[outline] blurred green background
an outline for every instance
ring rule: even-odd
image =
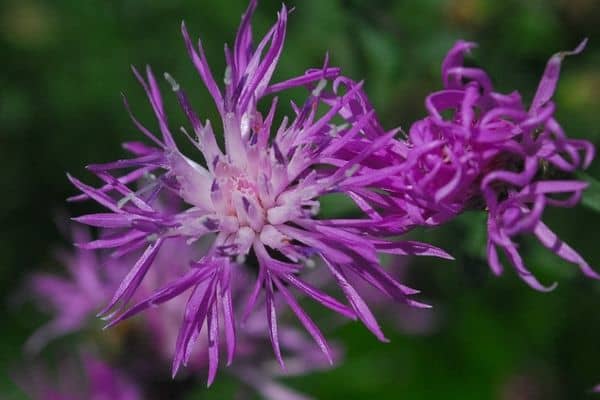
[[[60,211],[75,215],[94,208],[90,205],[65,206],[64,199],[75,192],[65,179],[65,170],[85,178],[84,164],[112,160],[121,156],[120,141],[141,139],[123,108],[119,92],[124,91],[141,121],[153,121],[143,93],[130,73],[129,65],[151,64],[156,72],[168,71],[186,88],[201,115],[214,116],[214,110],[187,55],[178,30],[183,18],[194,37],[201,36],[214,72],[223,71],[223,42],[231,43],[246,3],[242,0],[97,0],[3,0],[0,4],[0,158],[2,177],[0,204],[0,291],[1,295],[0,392],[15,399],[23,399],[6,374],[20,364],[21,347],[27,336],[47,318],[19,301],[24,278],[34,270],[51,264],[53,247],[64,242],[53,220]],[[454,263],[431,260],[412,261],[406,282],[423,290],[438,323],[434,331],[424,336],[399,333],[388,323],[386,331],[392,342],[384,346],[356,323],[329,334],[347,345],[346,361],[333,371],[285,380],[291,386],[319,399],[593,399],[590,389],[600,381],[600,284],[584,280],[573,266],[561,262],[532,242],[523,243],[528,263],[544,282],[559,281],[558,289],[548,295],[535,292],[524,285],[510,269],[499,279],[492,277],[484,259],[484,216],[469,212],[453,223],[438,230],[416,234],[450,251],[458,259]],[[458,38],[480,43],[470,62],[488,69],[500,91],[518,89],[530,100],[548,58],[558,50],[574,48],[584,36],[592,39],[583,55],[566,59],[557,95],[558,118],[570,136],[600,142],[600,2],[596,0],[423,0],[419,1],[305,0],[294,2],[285,50],[276,76],[284,79],[321,64],[325,53],[353,79],[366,79],[366,87],[386,127],[403,126],[424,115],[424,95],[440,86],[440,61]],[[600,207],[591,196],[587,207],[546,212],[548,224],[595,265],[600,267],[599,229],[600,216],[591,209]],[[261,1],[253,26],[261,35],[274,20],[280,1]],[[236,383],[223,376],[208,393],[202,389],[187,398],[224,399]],[[590,168],[589,175],[600,177],[599,161]],[[174,108],[175,99],[165,96]]]

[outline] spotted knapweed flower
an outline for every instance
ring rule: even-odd
[[[463,66],[463,57],[475,44],[459,40],[449,52],[442,64],[443,89],[428,96],[425,103],[429,115],[411,125],[407,139],[395,141],[380,158],[387,161],[382,167],[380,160],[375,164],[379,169],[363,178],[376,182],[380,189],[395,194],[396,201],[388,209],[387,220],[403,221],[396,230],[401,231],[412,225],[436,226],[469,209],[484,209],[488,216],[488,261],[494,273],[500,274],[503,269],[498,252],[500,248],[524,281],[537,290],[551,290],[555,285],[544,286],[536,279],[525,265],[514,240],[519,235],[532,234],[548,249],[565,260],[578,265],[585,275],[596,279],[600,278],[579,254],[561,240],[541,219],[545,206],[572,207],[578,203],[587,184],[571,178],[576,169],[588,167],[594,158],[594,147],[589,141],[568,138],[554,116],[555,106],[552,100],[557,84],[562,60],[567,56],[582,52],[585,40],[573,51],[556,53],[549,61],[529,108],[524,105],[518,92],[503,94],[495,91],[485,70]],[[369,110],[368,101],[363,100],[362,114]],[[358,174],[353,179],[362,179]]]
[[[328,80],[339,75],[339,69],[327,67],[309,70],[303,75],[275,84],[270,82],[283,48],[288,12],[284,5],[274,25],[254,49],[250,21],[257,2],[252,0],[242,20],[232,51],[226,47],[225,89],[221,90],[212,75],[200,43],[196,50],[184,25],[182,30],[188,53],[215,103],[221,118],[224,150],[220,148],[210,122],[201,123],[182,88],[170,75],[165,74],[194,132],[193,138],[182,128],[199,152],[191,158],[183,155],[178,148],[168,123],[157,81],[148,67],[145,80],[135,68],[134,73],[145,90],[158,121],[161,137],[155,135],[132,116],[134,123],[154,144],[128,143],[124,147],[134,154],[134,158],[87,167],[105,183],[99,188],[91,187],[72,177],[71,182],[84,193],[78,198],[90,198],[107,208],[110,212],[81,216],[77,221],[93,226],[118,230],[114,235],[80,245],[88,249],[115,248],[117,255],[144,249],[102,313],[112,325],[157,304],[163,303],[191,289],[178,336],[173,364],[173,374],[190,359],[192,347],[204,325],[208,336],[209,384],[214,379],[219,361],[219,340],[222,332],[225,339],[228,365],[232,361],[235,351],[236,324],[231,289],[240,268],[256,269],[256,279],[242,313],[246,318],[262,296],[273,350],[283,367],[276,313],[276,301],[287,304],[331,363],[330,348],[318,327],[298,303],[294,291],[304,294],[326,307],[351,319],[359,319],[381,340],[386,340],[372,313],[348,279],[348,275],[356,275],[378,289],[383,295],[416,307],[427,306],[410,298],[419,291],[398,283],[380,265],[377,253],[432,255],[449,258],[445,252],[428,245],[414,242],[392,242],[373,234],[371,212],[361,219],[319,219],[319,196],[335,192],[347,193],[362,209],[375,210],[383,196],[364,183],[347,181],[361,169],[361,163],[389,143],[397,131],[387,132],[372,141],[360,139],[367,134],[373,113],[367,113],[349,125],[336,126],[334,118],[354,101],[360,90],[360,84],[351,84],[343,95],[327,98],[328,105],[323,113],[321,97]],[[212,237],[212,244],[203,256],[192,263],[187,273],[166,283],[151,296],[124,311],[165,243],[183,238],[191,246],[202,237]],[[257,105],[263,97],[286,89],[306,86],[311,91],[301,107],[293,106],[295,118],[285,119],[275,129],[276,97],[264,117]],[[332,274],[350,304],[343,303],[302,279],[303,270],[316,262]],[[155,206],[155,200],[163,192],[177,193],[186,205],[173,213]],[[347,143],[363,145],[352,158],[343,159]]]
[[[81,352],[78,359],[66,357],[58,362],[58,369],[56,364],[51,367],[40,364],[29,365],[27,370],[17,374],[15,381],[32,400],[88,400],[92,399],[139,400],[143,398],[141,389],[132,378],[120,370],[86,352]],[[60,370],[60,374],[56,373]]]
[[[104,260],[104,265],[100,265],[101,261],[98,256],[91,251],[83,249],[77,249],[73,253],[60,248],[55,257],[67,274],[58,274],[46,272],[33,274],[29,279],[27,291],[35,302],[45,311],[51,313],[54,318],[33,333],[24,346],[29,353],[36,353],[52,339],[82,330],[97,311],[99,304],[106,301],[126,272],[124,268],[113,260]],[[72,239],[81,243],[88,241],[92,238],[86,229],[80,227],[72,229]]]
[[[160,398],[151,385],[169,365],[177,341],[178,331],[177,327],[186,306],[185,298],[178,297],[165,304],[148,310],[124,329],[110,330],[104,339],[104,346],[110,346],[114,355],[127,351],[127,362],[109,365],[93,358],[87,353],[83,354],[83,362],[89,377],[89,385],[78,385],[77,366],[65,362],[68,372],[61,375],[62,385],[52,385],[44,368],[27,367],[26,376],[17,376],[17,382],[33,379],[37,382],[27,392],[35,399],[66,399],[95,398],[111,392],[112,388],[127,388],[120,376],[135,376],[137,389],[152,394],[152,398]],[[73,252],[60,251],[58,260],[66,271],[49,272],[32,275],[28,289],[31,296],[53,316],[52,320],[34,333],[27,342],[26,349],[37,351],[50,340],[63,335],[89,330],[99,304],[108,300],[126,271],[132,257],[115,258],[104,252],[96,254],[88,250],[77,249]],[[255,312],[242,328],[238,340],[238,349],[235,367],[228,370],[230,375],[245,385],[244,390],[251,388],[267,399],[308,399],[303,395],[296,392],[276,380],[279,376],[299,375],[330,368],[328,363],[316,356],[319,351],[303,333],[286,324],[278,325],[282,351],[287,357],[287,369],[283,372],[277,370],[270,354],[267,321]],[[134,297],[138,301],[151,294],[156,287],[185,273],[186,263],[194,259],[194,252],[201,250],[189,246],[183,238],[177,238],[165,243]],[[209,363],[205,353],[208,348],[208,334],[202,331],[198,338],[185,380],[193,379],[193,375],[208,370]],[[254,280],[249,270],[237,275],[232,288],[232,299],[235,304],[242,303]],[[90,240],[90,233],[80,227],[74,227],[73,239],[80,243]],[[103,347],[85,340],[81,345],[86,348]],[[341,352],[333,346],[336,359]],[[129,398],[126,389],[122,398]],[[174,205],[174,199],[169,200],[170,206]],[[114,367],[120,367],[118,375]]]

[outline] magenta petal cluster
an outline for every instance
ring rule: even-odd
[[[503,271],[499,249],[527,284],[540,291],[552,290],[555,285],[545,286],[538,281],[526,266],[519,252],[515,237],[525,234],[533,234],[541,244],[565,260],[577,265],[586,276],[596,279],[600,278],[579,254],[557,236],[541,219],[545,206],[572,207],[580,201],[586,182],[571,179],[578,168],[587,168],[594,158],[595,148],[588,141],[568,138],[554,116],[555,106],[552,99],[557,83],[563,58],[583,51],[585,40],[573,51],[557,53],[550,58],[531,104],[525,107],[518,92],[504,94],[495,91],[485,70],[463,66],[464,55],[476,45],[459,40],[449,52],[442,65],[443,90],[430,94],[425,100],[428,116],[412,124],[406,140],[395,141],[384,156],[388,161],[379,171],[378,185],[394,195],[396,200],[386,218],[402,221],[400,232],[408,226],[421,225],[434,226],[446,222],[465,210],[482,209],[487,212],[488,243],[487,248],[488,261],[494,273],[499,274]]]
[[[32,400],[78,400],[101,399],[128,400],[139,400],[143,398],[142,391],[130,376],[88,353],[82,351],[78,360],[65,358],[52,367],[39,365],[30,365],[28,371],[16,377],[17,383]]]
[[[107,298],[114,289],[126,270],[111,260],[107,260],[103,269],[99,267],[99,257],[91,251],[83,249],[78,249],[73,253],[62,250],[57,252],[57,259],[68,272],[68,277],[49,273],[36,273],[30,278],[28,290],[34,299],[44,310],[53,313],[53,319],[34,332],[25,345],[26,350],[31,353],[37,353],[51,340],[67,334],[82,330],[98,308]],[[89,241],[91,237],[88,231],[81,227],[73,228],[73,239],[77,242],[84,242]]]
[[[115,231],[109,235],[79,246],[88,249],[114,249],[114,257],[136,252],[141,253],[101,314],[113,324],[151,307],[190,292],[174,354],[173,374],[191,358],[193,344],[204,328],[208,337],[209,385],[214,379],[219,361],[219,343],[224,336],[227,364],[231,363],[235,353],[237,313],[233,306],[232,286],[240,268],[253,268],[257,271],[253,288],[245,304],[243,315],[248,316],[258,301],[264,302],[272,347],[279,362],[283,366],[276,312],[276,302],[286,303],[331,363],[332,359],[330,348],[320,330],[296,300],[296,292],[305,295],[333,311],[351,319],[360,319],[379,340],[386,340],[375,318],[358,292],[349,282],[349,276],[358,276],[388,297],[418,307],[427,306],[411,299],[418,291],[398,283],[380,265],[378,253],[431,255],[450,258],[445,252],[428,245],[410,242],[392,242],[373,234],[380,223],[369,211],[362,220],[318,220],[320,196],[334,192],[346,193],[364,210],[380,207],[382,195],[371,189],[369,183],[351,180],[355,173],[363,174],[361,163],[371,158],[391,141],[396,132],[388,132],[373,140],[368,140],[373,113],[367,113],[349,125],[337,126],[333,118],[350,109],[360,96],[361,84],[350,83],[342,96],[325,95],[328,81],[339,75],[339,69],[326,66],[274,85],[271,80],[283,48],[288,12],[284,5],[278,15],[277,22],[254,48],[250,20],[257,3],[252,0],[241,22],[233,48],[225,47],[224,91],[218,86],[208,64],[201,43],[194,45],[184,24],[182,30],[189,56],[213,99],[220,114],[224,149],[219,146],[211,122],[201,122],[180,85],[169,74],[165,76],[188,120],[193,134],[181,128],[198,151],[189,158],[179,150],[166,114],[157,80],[149,67],[144,78],[135,68],[134,73],[143,87],[157,119],[160,135],[155,135],[132,115],[133,123],[154,144],[126,143],[125,148],[133,154],[132,158],[87,167],[104,182],[101,187],[95,188],[69,177],[82,194],[74,199],[93,199],[109,211],[75,218],[78,222]],[[202,238],[210,238],[212,243],[204,255],[190,264],[187,273],[168,282],[145,299],[126,309],[164,244],[172,240],[185,240],[192,247]],[[300,86],[310,89],[306,101],[299,107],[293,105],[294,117],[275,124],[277,98],[273,99],[265,116],[259,110],[258,104],[266,95]],[[301,279],[303,270],[316,263],[329,270],[348,301],[344,303]],[[156,205],[160,193],[175,193],[185,204],[180,210],[166,210]],[[362,146],[352,157],[344,159],[345,146]],[[325,102],[328,108],[323,113],[317,112]]]
[[[82,379],[74,372],[80,369],[74,364],[70,370],[65,356],[65,366],[61,366],[61,382],[65,385],[59,387],[49,380],[43,368],[31,370],[31,365],[27,366],[26,377],[16,376],[17,383],[23,383],[35,374],[36,385],[22,385],[34,399],[86,399],[109,395],[115,398],[131,399],[139,391],[127,377],[135,377],[140,390],[148,390],[148,381],[154,379],[156,371],[146,368],[150,364],[161,371],[171,359],[177,339],[177,327],[186,304],[185,298],[180,297],[160,307],[150,309],[124,330],[112,330],[106,333],[110,338],[105,342],[118,346],[129,342],[128,338],[143,336],[146,340],[127,350],[127,361],[121,370],[112,368],[118,366],[114,359],[110,360],[110,365],[89,356],[94,343],[86,343],[83,362],[86,375],[85,386],[75,385]],[[67,275],[47,273],[34,275],[28,288],[36,301],[50,309],[53,319],[33,334],[26,345],[27,350],[36,352],[50,340],[57,336],[84,331],[98,308],[112,293],[127,270],[132,257],[111,258],[104,252],[95,254],[88,250],[78,249],[73,253],[61,251],[58,260],[66,270]],[[227,371],[234,377],[255,390],[268,400],[302,399],[306,398],[276,380],[281,375],[300,375],[332,367],[304,333],[285,324],[278,326],[281,350],[287,357],[286,371],[280,371],[273,362],[269,348],[268,322],[258,313],[254,313],[241,330],[238,340],[238,348],[235,366]],[[152,292],[154,287],[185,273],[186,266],[178,263],[195,259],[191,247],[182,239],[174,239],[164,244],[150,271],[138,289],[134,300],[141,300]],[[196,341],[195,350],[189,365],[189,374],[195,374],[208,368],[208,360],[204,353],[208,348],[208,335],[203,331]],[[231,289],[234,305],[242,302],[253,280],[250,272],[238,271],[235,284]],[[73,231],[73,239],[80,243],[90,240],[88,232],[78,226]],[[161,201],[165,206],[174,207],[175,199]],[[336,360],[340,358],[338,349],[334,344],[333,350]]]
[[[381,297],[421,309],[429,306],[413,299],[419,291],[402,284],[381,266],[381,254],[450,257],[446,252],[428,244],[390,239],[418,227],[434,227],[450,221],[467,209],[487,212],[487,256],[493,272],[500,275],[504,256],[528,285],[543,292],[554,288],[540,283],[526,266],[518,248],[517,237],[530,234],[557,256],[577,265],[587,277],[600,278],[577,252],[561,240],[541,219],[546,206],[571,207],[579,202],[587,183],[572,179],[574,172],[590,165],[596,151],[590,142],[568,138],[555,118],[553,98],[563,58],[583,51],[585,40],[573,51],[558,53],[550,58],[531,104],[525,106],[518,92],[498,93],[484,70],[464,66],[464,56],[476,45],[459,40],[442,63],[443,89],[426,96],[427,116],[411,125],[408,133],[384,130],[360,84],[342,75],[339,68],[330,67],[327,56],[323,66],[275,84],[271,82],[283,50],[289,11],[283,5],[275,23],[255,45],[252,36],[251,20],[257,4],[252,0],[242,18],[233,47],[224,46],[226,66],[219,84],[208,63],[201,42],[194,43],[183,23],[182,32],[187,53],[214,102],[220,119],[215,125],[200,118],[180,84],[167,72],[163,76],[188,121],[175,131],[167,115],[158,81],[149,66],[144,73],[132,70],[144,90],[156,118],[157,132],[142,124],[124,101],[133,123],[148,141],[124,143],[130,158],[87,167],[102,183],[95,187],[68,176],[81,192],[70,200],[93,200],[107,210],[74,218],[80,222],[100,229],[97,240],[78,239],[81,256],[90,257],[87,251],[97,250],[128,267],[121,277],[100,282],[91,257],[79,261],[82,271],[72,271],[74,281],[38,278],[36,291],[43,297],[55,297],[53,305],[62,312],[32,342],[39,347],[45,339],[77,329],[94,304],[104,299],[107,286],[116,289],[100,314],[112,326],[144,311],[149,328],[161,344],[173,343],[172,376],[183,366],[206,367],[209,385],[214,381],[222,356],[231,365],[236,354],[243,360],[230,370],[268,398],[294,398],[294,394],[276,384],[270,374],[251,366],[265,361],[254,353],[267,336],[279,365],[286,371],[283,354],[292,359],[290,373],[312,371],[324,362],[314,360],[314,350],[324,353],[326,362],[333,363],[334,354],[319,327],[298,301],[303,296],[350,320],[360,320],[380,341],[387,341],[369,305]],[[357,207],[353,218],[329,218],[320,214],[322,195],[343,194]],[[291,104],[291,117],[278,118],[282,112],[274,94],[294,88],[306,88],[305,100]],[[278,316],[287,308],[318,346],[309,351],[304,335],[280,323]],[[88,295],[79,304],[70,304],[75,292],[84,288]],[[342,301],[325,290],[330,282],[335,282]],[[177,141],[190,140],[192,151],[183,153]],[[323,280],[310,280],[311,270]]]

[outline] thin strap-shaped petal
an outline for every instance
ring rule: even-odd
[[[555,289],[558,283],[555,282],[549,286],[542,285],[528,269],[526,268],[520,255],[514,246],[515,245],[503,245],[502,248],[509,259],[513,265],[516,269],[521,279],[531,287],[536,290],[543,292],[549,292]]]
[[[141,178],[154,168],[146,166],[134,170],[118,178],[119,181],[124,184],[128,184],[137,180]],[[80,194],[67,198],[67,201],[71,202],[87,200],[90,197],[85,194]],[[113,189],[112,185],[106,184],[96,190],[103,192],[107,192]]]
[[[400,241],[398,242],[376,242],[375,247],[377,251],[390,254],[403,255],[432,256],[450,260],[455,260],[452,256],[442,249],[426,243],[414,241]]]
[[[355,320],[357,315],[347,306],[339,302],[339,301],[298,278],[294,275],[283,275],[281,278],[290,284],[309,296],[316,301],[328,308],[348,318]]]
[[[458,40],[447,54],[442,63],[442,75],[444,82],[444,87],[449,89],[460,88],[463,86],[459,76],[454,75],[447,75],[447,71],[452,68],[462,66],[464,59],[464,54],[469,52],[473,48],[477,46],[475,43]]]
[[[234,43],[234,65],[231,66],[239,73],[245,70],[249,60],[252,50],[252,37],[251,20],[257,5],[257,0],[250,0],[247,8],[243,15]]]
[[[377,264],[367,262],[358,258],[354,263],[347,265],[355,272],[373,286],[382,292],[399,301],[413,304],[408,298],[408,296],[419,293],[419,291],[399,283],[382,268]],[[333,259],[328,258],[331,263],[335,263]],[[422,306],[428,307],[426,304]],[[357,255],[356,257],[361,257]]]
[[[93,250],[105,248],[111,248],[120,247],[138,239],[145,238],[148,234],[145,232],[134,230],[129,230],[124,232],[120,232],[117,234],[95,240],[85,243],[74,243],[78,247],[87,250]]]
[[[193,286],[201,283],[208,278],[213,271],[208,268],[201,269],[195,268],[182,277],[170,282],[162,288],[127,310],[127,311],[111,321],[105,328],[108,328],[149,308],[166,302],[179,295]]]
[[[326,254],[328,258],[343,264],[353,262],[352,258],[344,252],[327,245],[320,239],[322,235],[316,235],[311,232],[309,232],[286,225],[281,225],[277,227],[281,232],[303,243],[318,250],[322,253]]]
[[[367,305],[358,293],[354,287],[350,284],[340,268],[335,265],[330,263],[327,259],[323,259],[331,272],[334,276],[339,285],[358,316],[365,325],[380,341],[385,342],[389,341],[385,336],[380,327],[376,319]]]
[[[227,350],[227,366],[231,365],[236,351],[236,331],[235,318],[231,293],[230,282],[223,289],[222,297],[223,317],[224,328]]]
[[[342,148],[360,132],[373,117],[376,111],[372,110],[363,116],[357,121],[357,122],[353,124],[351,129],[347,132],[338,140],[332,142],[332,144],[325,148],[321,154],[321,156],[332,155],[334,154]]]
[[[308,332],[313,338],[327,359],[330,364],[333,364],[333,360],[330,347],[319,329],[309,316],[304,311],[302,308],[284,285],[275,278],[273,281],[289,306]]]
[[[309,85],[311,83],[325,79],[333,79],[340,75],[341,69],[336,67],[329,67],[329,68],[310,71],[301,76],[293,78],[270,85],[265,91],[263,95],[269,95],[290,88]]]
[[[117,202],[108,196],[104,193],[94,188],[83,183],[68,173],[67,176],[71,183],[88,196],[103,206],[107,208],[116,213],[121,213],[124,211],[119,207],[117,206]]]
[[[109,228],[121,228],[130,227],[132,221],[135,217],[129,214],[103,213],[95,213],[72,218],[75,221],[84,224],[96,227]]]
[[[207,387],[210,387],[216,377],[219,361],[219,338],[218,307],[217,302],[214,301],[208,312],[207,319],[208,341],[208,362],[209,360]]]
[[[123,195],[127,202],[131,201],[139,210],[151,213],[155,210],[148,203],[138,196],[138,193],[134,192],[128,187],[122,183],[117,179],[111,175],[105,172],[96,172],[96,175],[106,183],[112,185],[115,190],[119,193]],[[141,188],[140,192],[142,192],[150,186],[146,186]],[[118,203],[118,205],[122,203],[123,199]]]
[[[287,20],[287,16],[288,12],[286,6],[282,5],[271,41],[270,47],[267,51],[263,60],[255,71],[250,75],[250,79],[245,86],[238,104],[239,110],[245,110],[249,103],[252,97],[261,98],[273,74],[282,51],[286,32]]]
[[[572,51],[565,51],[554,54],[547,63],[544,73],[540,82],[533,100],[531,104],[531,109],[534,113],[543,105],[551,99],[555,92],[560,72],[562,60],[567,56],[576,55],[583,51],[587,43],[587,37]]]
[[[146,93],[158,122],[163,138],[163,140],[167,148],[174,148],[175,146],[174,142],[168,127],[167,118],[163,108],[162,98],[155,79],[149,66],[146,67],[149,86],[135,67],[131,66],[132,70],[139,83],[140,83]]]
[[[206,87],[213,98],[218,109],[221,114],[223,113],[223,97],[214,79],[205,57],[200,41],[198,43],[200,54],[197,53],[191,40],[184,22],[181,25],[181,30],[188,53]]]
[[[487,244],[487,256],[488,262],[491,268],[493,273],[497,276],[501,275],[503,271],[503,266],[499,258],[496,246],[492,240],[488,239]]]
[[[600,275],[595,271],[591,267],[577,252],[564,242],[551,230],[541,221],[534,227],[534,233],[543,245],[565,260],[578,265],[581,271],[588,277],[595,279],[600,279]]]
[[[266,147],[270,134],[270,130],[275,113],[278,102],[278,98],[274,97],[272,101],[271,106],[263,124],[262,129],[258,133],[257,141],[257,145],[258,149],[263,149]]]
[[[105,171],[117,169],[125,169],[135,167],[135,168],[144,167],[148,167],[155,168],[164,167],[164,162],[165,158],[163,152],[157,152],[134,158],[128,159],[123,159],[107,163],[88,164],[85,168],[93,172],[100,171]]]
[[[148,241],[147,236],[143,236],[137,239],[132,240],[127,243],[120,246],[115,250],[110,253],[110,258],[117,259],[134,251],[138,250],[147,245]]]
[[[256,303],[264,282],[266,277],[266,268],[259,263],[259,269],[255,284],[245,306],[242,316],[242,321],[247,321],[248,318]],[[259,242],[257,240],[254,244],[255,251],[257,251],[256,248],[259,248]]]
[[[270,273],[267,272],[267,278],[265,282],[265,289],[266,309],[268,325],[269,335],[272,346],[277,360],[283,370],[285,371],[286,367],[282,356],[279,339],[278,325],[273,290],[273,285]]]
[[[137,261],[136,263],[121,282],[109,303],[98,315],[101,316],[111,317],[111,315],[105,315],[119,303],[123,306],[129,301],[145,276],[154,260],[165,239],[159,238],[147,248]]]
[[[207,286],[199,285],[190,296],[186,305],[183,319],[176,342],[175,354],[172,366],[172,375],[174,378],[182,364],[185,365],[191,354],[191,350],[196,338],[200,331],[208,313],[208,309],[212,303],[214,296],[214,290],[216,282],[216,277],[213,277]]]
[[[124,105],[132,121],[139,131],[149,138],[160,147],[164,149],[166,144],[163,143],[153,134],[142,124],[137,119],[134,115],[128,102],[126,96],[122,93],[122,97]]]

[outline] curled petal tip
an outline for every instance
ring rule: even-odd
[[[548,289],[547,292],[550,292],[556,289],[558,285],[558,282],[555,282],[546,289]]]
[[[588,38],[586,37],[581,41],[575,49],[568,53],[573,54],[578,54],[582,52],[585,48],[587,46]]]
[[[334,365],[334,361],[331,355],[332,354],[327,353],[326,356],[327,360],[329,364],[329,365],[333,366]]]
[[[532,288],[540,292],[547,293],[554,291],[557,287],[558,286],[558,282],[555,282],[548,286],[541,285],[541,284],[533,286],[528,282],[527,282]]]

